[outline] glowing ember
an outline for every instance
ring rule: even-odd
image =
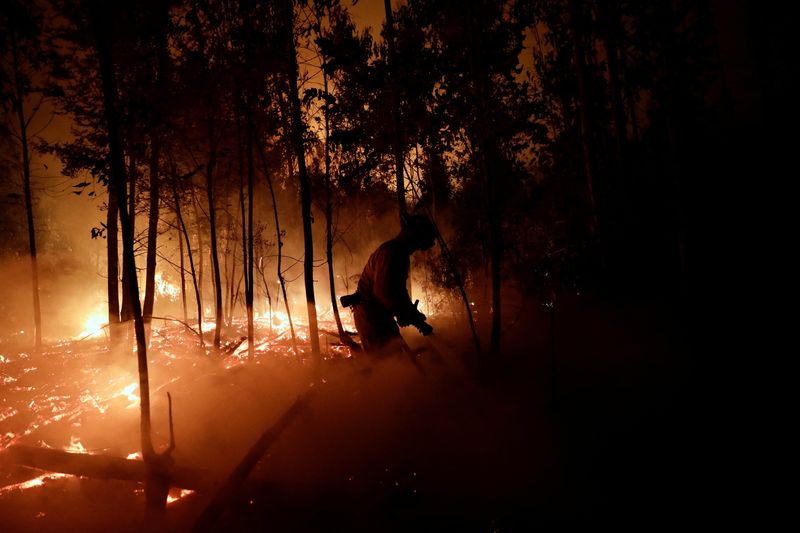
[[[66,451],[76,453],[84,453],[84,454],[88,453],[84,446],[81,442],[79,437],[75,436],[70,436],[70,444],[63,449]]]
[[[132,460],[141,460],[142,456],[141,452],[135,452],[128,454],[125,459]]]
[[[196,491],[186,489],[182,489],[176,494],[172,491],[168,494],[167,499],[167,504],[171,504],[194,493]]]
[[[69,474],[55,473],[47,473],[32,479],[22,482],[5,486],[0,488],[0,496],[4,495],[11,492],[24,490],[42,486],[49,480],[61,479],[69,477],[74,477]]]

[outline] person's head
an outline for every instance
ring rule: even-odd
[[[435,227],[431,221],[427,216],[420,214],[404,214],[401,214],[401,234],[406,241],[411,245],[412,250],[426,250],[432,247],[435,243],[437,233]]]

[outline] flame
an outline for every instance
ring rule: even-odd
[[[175,496],[171,493],[167,495],[167,505],[171,504],[194,493],[195,491],[187,489],[181,489]]]
[[[74,476],[69,474],[57,473],[47,473],[32,479],[22,482],[1,487],[0,488],[0,496],[4,495],[10,492],[24,490],[37,487],[44,485],[46,481],[50,480],[61,479]]]
[[[156,290],[159,295],[167,297],[169,300],[174,301],[180,296],[180,288],[164,279],[162,272],[156,272],[155,277],[155,282]]]
[[[87,337],[100,337],[103,333],[103,328],[108,324],[107,317],[103,310],[93,312],[85,321],[84,324],[84,330],[82,331],[73,338],[80,339]]]

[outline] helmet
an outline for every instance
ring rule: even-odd
[[[402,212],[401,217],[402,232],[413,240],[413,241],[421,250],[426,250],[432,247],[435,242],[437,234],[436,228],[432,222],[426,215],[420,214],[416,214],[410,215]]]

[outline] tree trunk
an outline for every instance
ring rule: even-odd
[[[263,146],[259,145],[259,154],[271,197],[275,223],[277,254],[277,263],[276,270],[285,306],[287,317],[290,327],[290,331],[294,352],[299,363],[301,360],[300,354],[298,350],[291,312],[287,296],[285,280],[281,269],[282,263],[282,249],[283,245],[282,236],[274,187],[264,151]],[[287,160],[287,163],[290,167],[292,162]]]
[[[27,130],[27,124],[24,111],[24,95],[20,77],[17,45],[15,35],[12,30],[11,40],[13,69],[15,80],[15,94],[17,118],[19,122],[23,178],[23,187],[31,264],[31,274],[34,322],[34,343],[36,351],[40,351],[42,347],[42,337],[41,312],[39,290],[39,276],[32,201],[30,163]]]
[[[200,298],[204,300],[204,251],[201,227],[201,219],[199,205],[199,201],[196,194],[194,186],[192,185],[190,190],[192,195],[192,205],[195,218],[195,224],[197,228],[198,254],[198,268],[197,283],[199,287],[200,294]],[[187,247],[191,248],[191,243],[187,239]],[[202,320],[202,314],[199,319]]]
[[[214,278],[216,321],[214,340],[214,348],[219,351],[223,317],[222,300],[222,292],[219,259],[217,241],[215,206],[213,188],[213,174],[216,161],[216,150],[212,120],[212,113],[211,102],[209,102],[208,117],[209,122],[208,127],[209,158],[206,168],[206,176],[207,196],[209,208],[209,218],[212,262]]]
[[[246,262],[242,265],[245,273],[245,295],[247,314],[248,356],[254,357],[254,259],[254,169],[253,152],[254,132],[252,112],[248,105],[245,109],[246,113],[246,147],[248,194],[247,241]]]
[[[297,159],[300,185],[302,217],[304,240],[304,275],[309,325],[309,334],[314,362],[319,363],[321,359],[314,290],[313,269],[313,243],[310,182],[306,167],[303,140],[303,128],[297,82],[298,68],[292,28],[294,23],[294,17],[292,4],[291,0],[286,0],[285,4],[287,11],[286,15],[287,33],[286,51],[289,62],[288,80],[291,109],[291,134]]]
[[[116,341],[119,334],[120,311],[119,288],[119,274],[118,227],[119,209],[117,195],[113,184],[108,182],[108,208],[106,225],[107,247],[107,280],[109,328],[112,342]]]
[[[150,207],[149,212],[144,305],[144,319],[149,322],[153,313],[155,290],[156,251],[158,231],[160,192],[160,179],[159,168],[162,142],[160,128],[165,119],[163,106],[156,106],[150,137],[151,142],[150,175]],[[154,41],[156,57],[155,88],[160,95],[166,93],[166,70],[168,66],[168,53],[167,26],[169,22],[168,3],[160,2],[156,4],[158,8],[154,13],[155,22],[157,29]]]
[[[397,198],[400,213],[406,213],[406,207],[404,177],[404,153],[398,96],[397,91],[394,27],[391,0],[384,0],[384,6],[386,22],[386,38],[388,55],[389,85],[390,100],[392,112],[393,142],[393,152],[395,163]]]
[[[591,135],[589,127],[589,113],[588,108],[585,69],[583,35],[580,10],[576,0],[570,0],[569,7],[570,28],[572,35],[572,45],[573,65],[575,72],[578,96],[577,103],[579,117],[581,140],[581,146],[586,177],[587,195],[590,210],[588,230],[591,235],[597,234],[598,226],[594,186],[595,176],[593,155],[591,145]]]
[[[109,31],[109,17],[104,10],[108,8],[96,0],[91,3],[91,19],[98,54],[104,104],[104,110],[107,126],[111,168],[111,181],[117,192],[120,205],[119,211],[123,238],[123,256],[124,266],[129,278],[129,298],[132,304],[137,349],[140,401],[140,430],[142,453],[148,471],[153,472],[157,459],[151,438],[151,428],[147,346],[141,309],[138,294],[138,286],[135,269],[132,225],[126,207],[125,172],[120,140],[119,121],[115,102],[117,93]],[[149,476],[145,488],[148,514],[162,514],[167,501],[157,501],[152,497],[155,491],[160,493],[159,487],[150,482],[154,477]]]
[[[177,220],[176,227],[178,231],[178,237],[180,260],[180,272],[181,294],[183,317],[184,322],[188,323],[188,321],[186,287],[185,274],[183,240],[183,236],[181,232],[181,222]]]
[[[205,349],[203,337],[202,324],[203,315],[202,306],[202,299],[200,290],[198,277],[196,274],[192,251],[191,247],[191,243],[180,205],[180,198],[177,188],[177,181],[178,177],[174,167],[171,164],[172,180],[172,189],[176,215],[179,223],[179,227],[182,232],[187,245],[187,253],[190,265],[190,270],[194,288],[197,307],[198,319],[198,330],[200,345],[203,350]],[[184,313],[186,313],[185,297],[184,299]],[[184,283],[182,273],[182,284]]]
[[[143,313],[143,317],[146,322],[150,322],[153,312],[155,288],[156,250],[158,231],[160,194],[159,189],[159,173],[160,141],[154,137],[151,142],[150,177],[150,197],[146,264],[145,291]]]
[[[326,220],[326,253],[331,301],[332,308],[340,341],[353,349],[356,345],[355,343],[345,331],[342,324],[336,297],[333,258],[332,204],[332,188],[330,172],[329,124],[328,87],[328,81],[327,74],[323,67],[322,71],[323,77],[324,99],[324,149],[326,200],[325,212]]]
[[[127,202],[128,206],[127,211],[130,222],[129,228],[131,241],[135,243],[135,193],[136,171],[136,159],[132,152],[133,141],[129,139],[131,147],[131,152],[129,156],[129,169],[127,178],[130,192],[127,197]],[[133,318],[133,304],[131,298],[135,297],[138,302],[140,294],[131,291],[131,275],[125,267],[123,257],[122,286],[122,299],[121,322],[130,322]],[[125,200],[120,196],[119,212],[121,217],[122,211],[125,211]],[[132,276],[136,277],[136,269],[134,268]],[[127,237],[123,232],[123,244]],[[130,329],[126,330],[130,333]]]

